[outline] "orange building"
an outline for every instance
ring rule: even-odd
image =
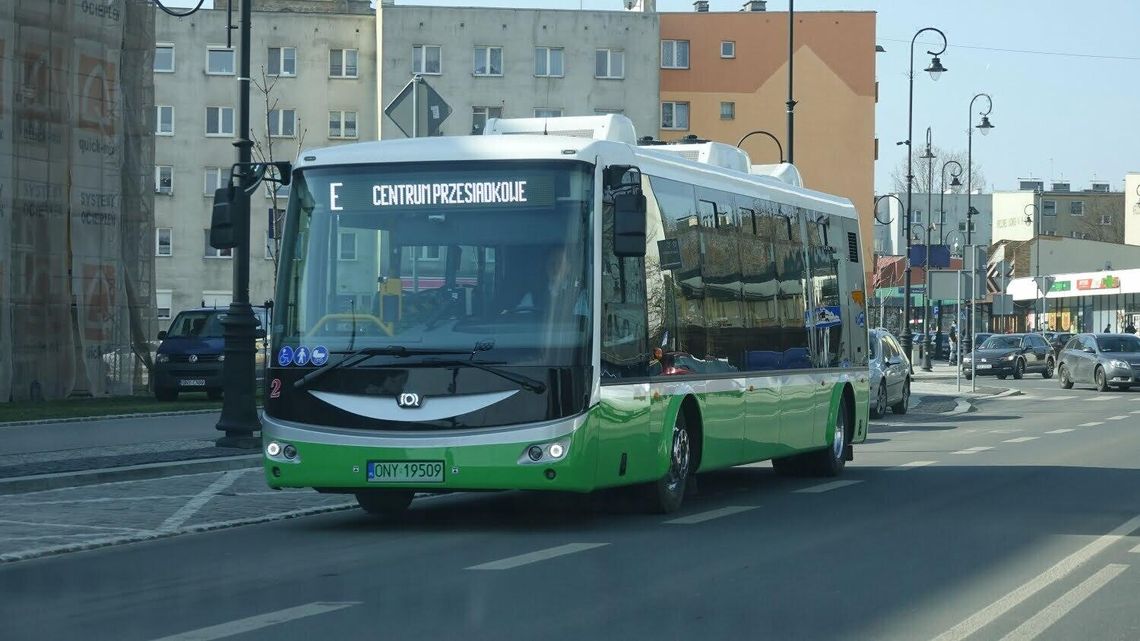
[[[788,13],[763,11],[699,12],[661,13],[660,140],[673,140],[689,135],[734,145],[750,131],[765,130],[777,137],[787,153]],[[794,161],[807,187],[849,198],[859,211],[865,256],[871,257],[872,241],[874,163],[876,159],[875,118],[876,88],[875,71],[876,12],[796,12],[794,29]],[[755,164],[776,163],[779,159],[776,145],[764,135],[752,135],[743,145]]]

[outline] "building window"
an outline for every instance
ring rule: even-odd
[[[172,298],[173,290],[156,290],[156,318],[162,320],[167,320],[171,318]]]
[[[204,195],[212,197],[217,189],[228,186],[230,181],[230,168],[206,167],[204,177]]]
[[[429,245],[420,246],[418,250],[417,257],[420,260],[440,260],[441,254],[439,246]]]
[[[1070,216],[1084,216],[1084,202],[1079,200],[1075,201],[1070,201]]]
[[[441,74],[441,47],[436,45],[413,45],[413,73],[432,75],[436,75]]]
[[[156,44],[153,70],[158,73],[173,73],[175,70],[175,50],[173,44],[165,43]]]
[[[735,102],[720,102],[720,118],[723,120],[731,120],[735,119]]]
[[[357,128],[357,112],[353,111],[329,111],[329,138],[344,139],[354,139],[358,137]]]
[[[474,106],[472,113],[472,134],[477,135],[482,133],[489,118],[502,118],[502,107],[482,106]]]
[[[215,248],[210,245],[210,229],[204,229],[204,258],[232,258],[232,249],[219,249]]]
[[[232,136],[234,133],[234,109],[231,107],[206,107],[206,136]]]
[[[720,44],[720,58],[735,58],[735,41],[722,41]]]
[[[685,40],[661,40],[661,67],[669,69],[687,69],[689,66],[689,41]]]
[[[156,241],[155,256],[172,256],[172,228],[156,228]]]
[[[273,76],[296,76],[296,47],[272,47],[268,49],[268,75]]]
[[[207,73],[211,75],[235,75],[235,52],[233,48],[219,47],[212,46],[207,48]]]
[[[275,109],[268,112],[268,123],[269,135],[273,137],[292,137],[295,135],[296,123],[296,114],[294,109]]]
[[[535,47],[535,76],[540,77],[564,77],[563,52],[563,48]]]
[[[553,118],[562,117],[564,111],[560,108],[534,108],[534,117],[539,118]]]
[[[155,165],[155,193],[160,194],[172,195],[173,167],[164,165]]]
[[[1042,208],[1044,216],[1056,216],[1056,200],[1042,200]]]
[[[474,48],[474,55],[473,74],[476,76],[503,76],[503,51],[501,46],[478,46]]]
[[[967,228],[966,226],[966,222],[963,221],[958,223],[958,228],[960,232],[965,232]],[[969,224],[969,228],[970,232],[976,232],[976,223],[972,221]]]
[[[624,50],[616,49],[596,49],[596,61],[595,78],[620,79],[624,78]]]
[[[330,49],[329,76],[335,78],[354,78],[358,77],[358,68],[357,64],[358,56],[358,51],[355,49]]]
[[[1100,219],[1100,224],[1105,226],[1113,224],[1113,218],[1111,214],[1101,214]]]
[[[156,135],[165,135],[169,136],[174,134],[174,106],[156,106],[156,127],[155,131]]]
[[[355,261],[357,258],[357,235],[353,232],[339,232],[338,259],[341,261]]]
[[[663,102],[661,108],[661,125],[662,129],[685,130],[689,129],[689,103],[685,102]]]

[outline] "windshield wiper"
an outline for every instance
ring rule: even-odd
[[[399,345],[392,345],[380,347],[367,347],[347,353],[344,358],[334,363],[330,362],[310,372],[293,383],[296,389],[302,389],[331,371],[342,368],[353,367],[362,363],[375,356],[388,356],[405,357],[423,355],[451,355],[468,354],[469,352],[460,350],[427,348],[411,348]],[[494,341],[479,341],[470,353],[472,358],[477,352],[492,349]]]
[[[482,370],[518,384],[521,388],[539,394],[546,392],[546,384],[540,380],[514,372],[510,372],[486,363],[472,360],[425,360],[418,364],[436,365],[444,367],[470,367]]]

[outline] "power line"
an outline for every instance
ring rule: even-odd
[[[1012,49],[969,45],[951,44],[949,48],[957,48],[981,50],[998,52],[1056,56],[1065,57],[1131,61],[1140,61],[1140,57],[1093,54],[1087,54],[1067,52]],[[887,38],[881,38],[885,41],[894,42],[909,43],[910,40]],[[941,43],[928,42],[926,43],[920,41],[918,44],[928,44],[935,47]]]

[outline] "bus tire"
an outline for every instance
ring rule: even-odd
[[[832,477],[837,476],[844,470],[846,461],[845,449],[849,443],[851,432],[849,402],[845,397],[840,404],[830,438],[830,442],[826,448],[807,453],[804,460],[811,475]]]
[[[390,518],[398,516],[406,511],[414,496],[414,490],[393,489],[375,489],[355,493],[355,497],[360,507],[366,512],[372,515]]]
[[[682,408],[678,412],[673,426],[671,444],[669,455],[669,469],[662,478],[646,486],[646,507],[650,512],[664,514],[675,512],[681,506],[692,471],[692,450],[691,433],[688,427],[685,413]]]

